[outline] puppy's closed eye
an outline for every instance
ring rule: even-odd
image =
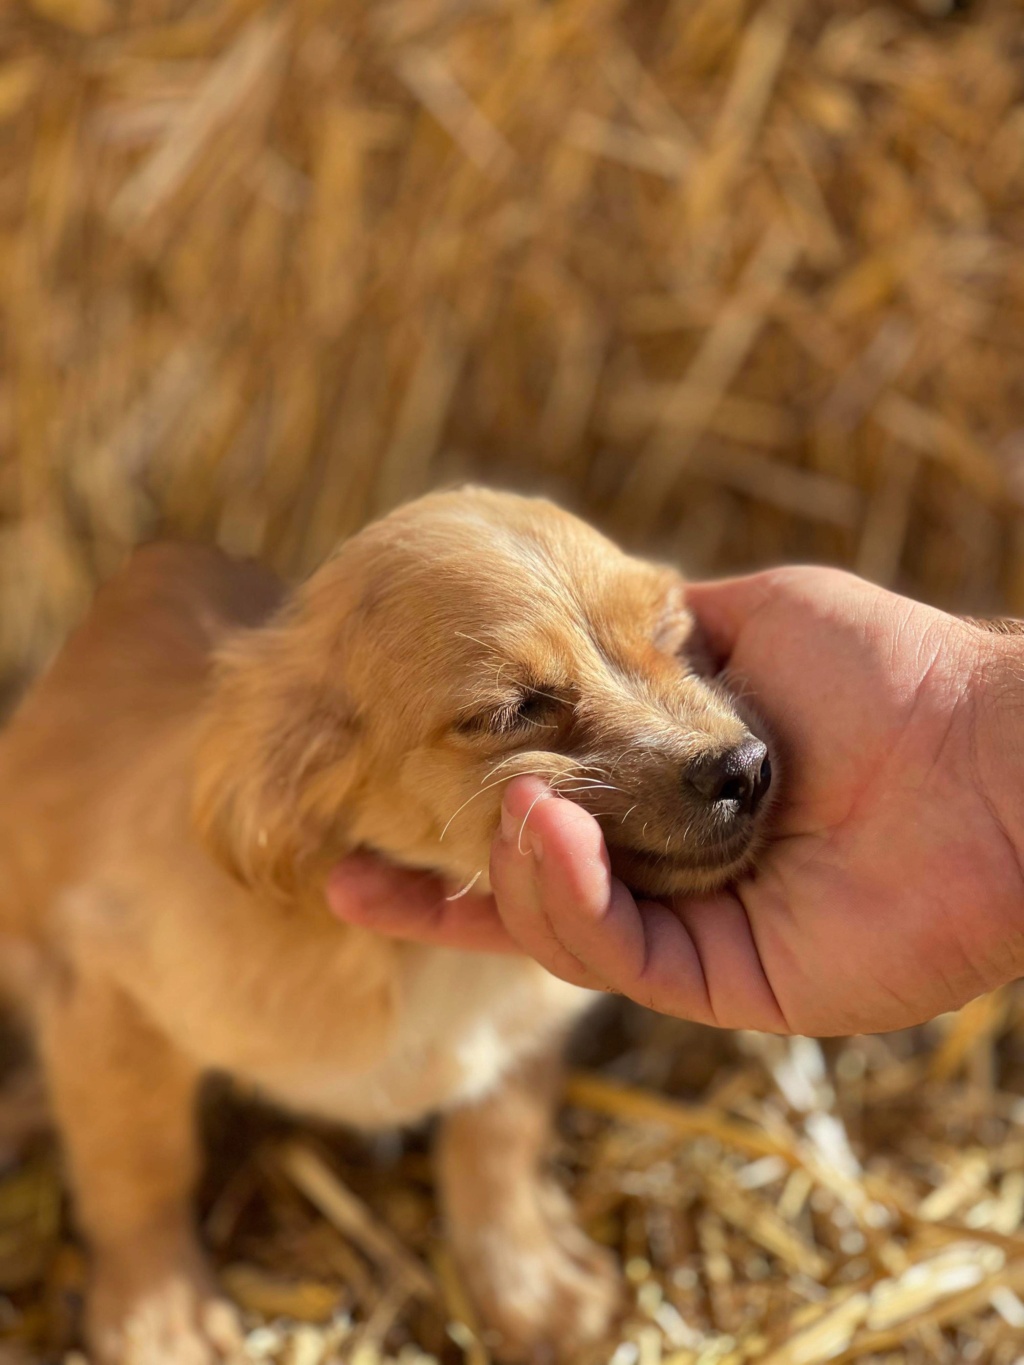
[[[508,697],[491,703],[458,722],[456,728],[459,733],[472,736],[487,734],[502,738],[528,734],[532,730],[538,728],[554,729],[559,724],[555,712],[567,704],[550,689],[527,685]]]

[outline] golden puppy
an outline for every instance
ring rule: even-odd
[[[207,549],[160,545],[142,550],[99,594],[91,614],[0,736],[0,959],[33,1020],[93,1261],[87,1325],[95,1359],[105,1365],[201,1365],[231,1357],[237,1338],[229,1307],[217,1298],[194,1235],[189,1201],[198,1161],[192,1113],[198,1081],[212,1069],[242,1078],[285,1107],[353,1125],[399,1125],[442,1111],[438,1184],[451,1242],[482,1315],[505,1355],[568,1358],[606,1329],[616,1303],[616,1279],[541,1172],[562,1034],[590,998],[529,961],[405,945],[341,924],[327,912],[321,889],[332,862],[358,846],[483,887],[505,779],[536,772],[602,817],[616,871],[637,889],[655,893],[711,887],[738,873],[754,850],[770,775],[766,753],[721,689],[694,672],[681,581],[674,572],[628,558],[580,521],[544,502],[470,489],[421,499],[358,534],[290,597],[262,571]]]

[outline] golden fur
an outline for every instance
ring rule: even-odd
[[[446,1111],[439,1151],[440,1192],[452,1245],[499,1349],[510,1356],[573,1355],[605,1330],[616,1301],[615,1276],[541,1172],[562,1033],[590,998],[527,961],[400,944],[334,920],[321,891],[332,862],[355,846],[483,888],[505,778],[534,771],[601,816],[617,871],[641,891],[660,892],[719,885],[749,860],[759,824],[701,800],[684,775],[750,738],[730,699],[691,667],[696,648],[676,573],[629,558],[576,519],[544,502],[467,489],[417,501],[361,532],[288,598],[263,571],[196,546],[146,547],[98,595],[91,613],[0,737],[0,963],[32,1019],[69,1160],[80,1222],[94,1256],[88,1327],[95,1358],[104,1365],[202,1365],[231,1357],[237,1340],[230,1311],[216,1296],[193,1233],[188,1203],[198,1161],[192,1114],[197,1081],[214,1068],[244,1079],[281,1104],[354,1125],[401,1124]]]

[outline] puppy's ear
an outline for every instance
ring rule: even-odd
[[[309,654],[295,629],[286,624],[264,628],[238,637],[220,654],[197,745],[193,805],[194,826],[213,855],[244,885],[284,898],[294,895],[313,873],[345,850],[345,807],[355,774],[357,726],[341,684],[307,668]]]

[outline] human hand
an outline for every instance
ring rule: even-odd
[[[689,601],[716,649],[774,731],[781,794],[771,839],[753,874],[722,894],[665,905],[636,902],[610,875],[599,829],[589,815],[564,801],[540,801],[529,814],[526,856],[514,836],[496,841],[491,878],[505,927],[517,942],[552,971],[585,985],[615,990],[667,1014],[721,1025],[824,1035],[898,1028],[932,1017],[1024,972],[1024,843],[1016,789],[1024,731],[1024,683],[1017,681],[1021,645],[836,571],[797,568],[692,588]],[[506,794],[506,821],[515,831],[539,793],[534,779],[521,779]]]
[[[782,791],[771,841],[753,875],[721,894],[673,903],[637,902],[611,875],[600,829],[590,815],[566,800],[546,800],[537,779],[521,778],[509,785],[490,869],[498,906],[483,896],[445,903],[439,886],[424,881],[404,906],[381,868],[370,914],[360,896],[339,896],[344,867],[332,879],[331,900],[341,917],[429,942],[507,950],[517,945],[559,976],[599,989],[614,990],[668,1014],[722,1025],[825,1035],[903,1027],[942,1012],[1024,971],[1024,879],[1017,853],[1024,848],[1024,822],[1014,788],[1024,733],[1024,685],[1017,681],[1020,645],[831,569],[786,569],[690,589],[690,603],[734,680],[743,684],[773,729]]]

